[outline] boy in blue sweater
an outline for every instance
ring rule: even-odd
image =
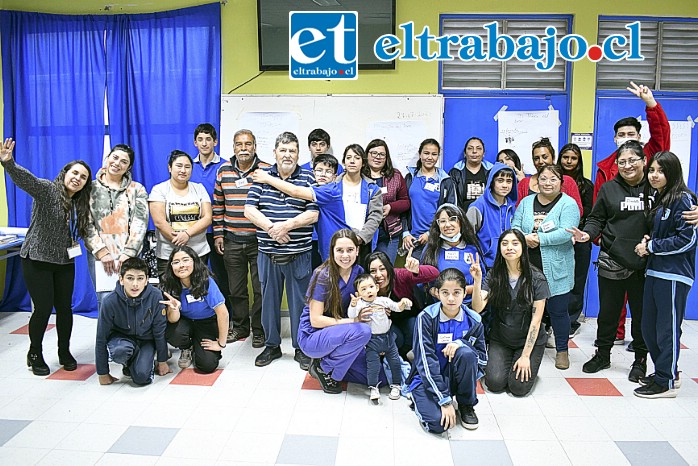
[[[487,357],[483,325],[479,315],[463,304],[465,295],[466,281],[462,272],[452,267],[443,271],[436,280],[439,302],[429,306],[420,313],[416,321],[413,347],[414,359],[412,370],[406,382],[405,391],[411,394],[412,406],[423,428],[428,432],[440,434],[457,424],[453,397],[457,401],[461,425],[471,430],[478,428],[478,419],[473,408],[477,403],[476,386],[477,380],[484,375]]]
[[[490,170],[484,194],[472,203],[465,215],[472,225],[477,235],[484,255],[483,259],[487,269],[492,269],[496,255],[499,237],[505,231],[511,228],[511,223],[514,215],[517,198],[517,180],[515,171],[507,165],[497,162]]]
[[[98,320],[95,350],[96,367],[100,385],[108,385],[118,380],[109,373],[109,359],[123,366],[124,376],[130,376],[136,385],[148,385],[153,381],[154,358],[157,352],[157,362],[155,367],[159,376],[172,372],[167,363],[169,357],[165,333],[167,323],[165,306],[161,303],[162,295],[158,289],[148,283],[148,264],[140,258],[128,258],[121,266],[119,281],[114,291],[104,298]]]

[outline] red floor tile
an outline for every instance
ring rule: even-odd
[[[680,349],[690,349],[687,346],[682,343],[680,343]]]
[[[698,383],[698,378],[693,378],[692,380],[697,383]]]
[[[612,383],[607,378],[566,378],[567,381],[579,396],[623,396]]]
[[[188,368],[182,370],[172,379],[171,384],[189,385],[208,386],[212,386],[220,375],[222,371],[221,368],[212,373],[208,374],[197,373],[194,369]]]
[[[476,390],[476,394],[481,395],[485,394],[485,392],[481,384],[480,380],[477,381]]]
[[[301,388],[307,390],[322,390],[322,388],[317,380],[313,378],[310,374],[307,374]],[[347,388],[347,382],[341,382],[341,385],[344,392]]]
[[[579,348],[577,344],[574,341],[570,339],[568,342],[568,348]]]
[[[11,334],[22,335],[27,335],[29,334],[28,329],[28,324],[19,328],[12,332],[11,333]],[[55,328],[55,324],[48,324],[46,331],[48,332],[50,330],[54,328]]]
[[[96,371],[96,366],[93,364],[78,364],[77,370],[73,371],[67,371],[62,368],[48,376],[47,378],[53,380],[61,380],[84,381],[91,377]]]

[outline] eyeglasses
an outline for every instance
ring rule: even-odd
[[[383,158],[387,156],[388,155],[384,152],[380,152],[372,150],[368,152],[368,156],[369,155],[375,158]]]
[[[560,181],[560,179],[556,177],[552,177],[550,178],[539,178],[539,184],[554,184]]]
[[[190,258],[184,258],[184,259],[172,261],[172,266],[174,266],[176,267],[180,265],[191,265],[193,262],[194,261]]]
[[[643,159],[640,158],[633,158],[629,159],[623,160],[615,162],[619,165],[617,166],[622,168],[623,167],[637,164],[637,163]]]
[[[441,219],[437,220],[437,224],[440,226],[444,226],[448,223],[458,223],[458,217],[456,216],[452,216],[447,219]]]
[[[319,176],[325,175],[328,176],[332,176],[336,173],[331,169],[316,169],[315,168],[314,173]]]

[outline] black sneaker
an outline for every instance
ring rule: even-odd
[[[605,369],[610,368],[610,357],[606,356],[603,356],[597,351],[593,357],[588,361],[584,364],[582,370],[586,373],[595,373],[601,370]]]
[[[249,337],[249,332],[237,327],[229,329],[226,341],[228,343],[233,343],[242,339]]]
[[[654,383],[654,379],[655,375],[654,373],[644,377],[639,378],[639,383],[641,386],[645,386],[650,385]],[[677,378],[674,381],[674,389],[678,389],[681,387],[680,372],[677,374]]]
[[[269,365],[273,360],[278,359],[282,357],[282,353],[280,347],[267,347],[255,358],[255,366],[261,367]]]
[[[256,333],[258,334],[254,334],[252,341],[252,347],[255,348],[261,348],[265,346],[265,335],[262,333]]]
[[[464,405],[461,407],[459,407],[461,423],[463,427],[469,430],[474,430],[478,428],[479,422],[473,406],[468,405]]]
[[[677,391],[674,389],[669,389],[668,387],[659,385],[653,381],[654,382],[646,386],[642,386],[634,390],[634,394],[639,397],[646,398],[675,398],[677,395]]]
[[[299,363],[301,369],[307,371],[309,368],[311,360],[311,358],[306,355],[302,350],[298,349],[295,350],[294,360]]]
[[[635,360],[632,365],[629,373],[628,380],[634,383],[639,383],[641,379],[645,377],[647,366],[645,360]]]
[[[332,378],[331,376],[324,372],[320,365],[320,359],[312,359],[309,368],[309,374],[314,378],[318,380],[324,392],[330,394],[338,394],[342,393],[342,388],[340,383]]]
[[[131,372],[128,366],[124,365],[123,365],[122,369],[122,373],[124,377],[131,377]]]

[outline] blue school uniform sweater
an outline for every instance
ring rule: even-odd
[[[691,287],[695,278],[695,266],[697,237],[696,228],[688,224],[682,217],[683,212],[689,210],[696,201],[690,193],[685,193],[680,199],[671,204],[669,208],[659,207],[654,217],[651,238],[647,246],[650,255],[648,259],[646,274],[653,277],[685,283]]]
[[[476,231],[484,256],[483,260],[488,268],[492,268],[496,256],[499,238],[502,232],[510,228],[514,215],[517,198],[517,179],[514,170],[507,165],[497,162],[490,170],[484,194],[474,201],[468,210],[467,216],[469,220],[478,218],[480,227]],[[512,190],[505,199],[505,203],[501,205],[496,201],[492,193],[492,187],[494,176],[503,171],[509,171],[513,177]]]

